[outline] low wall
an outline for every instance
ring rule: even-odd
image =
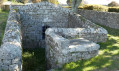
[[[51,28],[47,29],[45,33],[46,33],[46,40],[45,38],[46,42],[46,53],[47,65],[48,69],[52,68],[54,69],[58,68],[62,68],[62,66],[66,63],[83,59],[88,59],[93,57],[97,55],[98,53],[99,47],[101,47],[97,44],[95,43],[100,42],[105,42],[107,39],[107,34],[108,32],[103,28],[84,18],[80,15],[69,14],[69,21],[68,28]]]
[[[85,28],[83,29],[88,28],[84,31],[82,31],[84,32],[80,34],[80,38],[81,37],[94,42],[105,42],[107,39],[107,32],[108,34],[107,30],[106,30],[102,27],[97,25],[89,20],[85,19],[85,18],[78,14],[74,15],[75,14],[70,14],[69,17],[69,29],[70,27],[73,28]]]
[[[9,15],[5,31],[1,47],[0,48],[0,71],[21,71],[22,67],[22,65],[21,60],[22,62],[21,57],[22,53],[21,38],[21,34],[20,25],[18,21],[19,19],[19,14],[12,10],[11,10],[9,14]]]
[[[107,26],[111,28],[119,29],[119,19],[118,21],[119,17],[119,13],[114,13],[106,12],[102,12],[90,10],[79,10],[79,14],[80,14],[87,19],[92,21],[93,22],[103,25]]]
[[[92,36],[90,35],[97,31],[92,28],[51,28],[47,30],[46,33],[46,45],[47,43],[46,52],[47,65],[48,69],[52,68],[50,69],[62,68],[62,66],[66,63],[73,62],[74,60],[74,62],[78,60],[85,59],[89,59],[97,55],[98,53],[98,51],[100,47],[99,45],[91,41],[87,40],[83,38],[82,38],[82,34],[84,34],[83,36],[87,36],[87,35],[91,37],[87,37],[90,38],[95,38],[95,36]],[[104,32],[97,32],[97,34],[102,34],[100,33],[107,34]],[[97,35],[98,38],[101,35]],[[107,35],[103,36],[105,37]],[[103,38],[105,39],[107,38],[105,38]]]

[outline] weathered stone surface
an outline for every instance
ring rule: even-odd
[[[2,44],[0,48],[0,71],[4,70],[2,71],[21,71],[20,67],[21,69],[21,64],[18,63],[21,63],[21,56],[22,52],[21,48],[22,50],[21,45],[21,36],[20,25],[18,21],[20,19],[16,18],[18,17],[18,13],[17,13],[13,10],[11,10],[9,14],[9,15],[5,31],[4,36],[2,42]],[[18,69],[17,67],[17,70],[15,66],[14,68],[14,64],[18,66],[19,68],[19,70]],[[17,59],[19,60],[14,60]]]
[[[46,2],[42,2],[40,3],[32,4],[28,5],[16,6],[15,5],[10,7],[10,11],[9,16],[6,27],[4,37],[2,41],[3,43],[0,48],[0,67],[1,71],[2,69],[6,71],[22,71],[22,47],[25,48],[29,48],[44,47],[46,50],[46,56],[49,68],[61,68],[63,64],[73,61],[75,61],[83,59],[88,59],[97,55],[98,53],[99,45],[94,42],[102,42],[106,41],[107,37],[107,31],[103,28],[86,19],[81,16],[77,14],[74,15],[69,9],[66,9],[59,6],[56,6],[50,3]],[[50,29],[46,30],[48,27]],[[45,31],[44,28],[45,26]]]
[[[46,56],[48,67],[49,68],[61,68],[65,63],[69,63],[70,62],[79,60],[84,59],[88,59],[93,57],[97,55],[98,53],[98,51],[100,47],[99,45],[93,42],[83,38],[79,37],[81,32],[81,34],[85,33],[87,29],[88,28],[85,28],[85,32],[84,31],[84,27],[83,29],[79,28],[51,28],[47,30],[46,33],[47,37],[46,38]],[[104,34],[108,34],[106,33],[108,32],[104,33]],[[69,37],[70,35],[70,39]],[[93,36],[92,38],[94,38]]]
[[[117,13],[103,12],[96,11],[90,10],[79,10],[79,14],[80,14],[87,19],[91,20],[93,22],[103,25],[107,26],[111,28],[119,29],[119,22],[118,17],[119,19],[119,14]]]
[[[9,71],[18,71],[19,69],[18,70],[18,65],[16,64],[12,65],[9,66]]]

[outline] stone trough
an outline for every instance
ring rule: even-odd
[[[107,37],[107,31],[103,28],[86,19],[81,16],[77,14],[74,15],[69,9],[66,9],[47,2],[42,2],[40,3],[32,4],[28,5],[24,5],[20,6],[16,5],[10,7],[9,17],[8,18],[4,36],[1,47],[0,48],[0,71],[4,70],[5,71],[22,71],[22,48],[45,48],[47,64],[48,69],[53,68],[61,68],[63,64],[68,63],[72,61],[75,61],[83,59],[88,59],[97,55],[98,55],[98,51],[100,47],[97,43],[96,45],[97,42],[102,42],[106,41]]]

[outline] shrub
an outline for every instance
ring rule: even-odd
[[[58,1],[59,0],[47,0],[50,2],[54,4],[59,4]]]
[[[22,4],[23,2],[24,4],[29,2],[27,1],[29,0],[22,0]]]
[[[119,4],[117,2],[113,1],[112,2],[108,4],[108,6],[113,7],[115,6],[119,6]]]
[[[73,7],[69,6],[62,6],[63,8],[67,8],[71,9]]]
[[[78,9],[83,9],[83,6],[79,6]]]
[[[119,7],[109,7],[108,10],[108,12],[119,12]]]
[[[100,5],[92,5],[86,4],[88,5],[85,5],[81,8],[85,9],[90,10],[102,11],[106,12],[104,11],[108,11],[108,7]]]
[[[32,0],[33,3],[37,3],[42,1],[41,0]]]
[[[37,3],[42,1],[46,1],[50,2],[54,4],[58,4],[58,1],[56,0],[30,0],[34,3]]]

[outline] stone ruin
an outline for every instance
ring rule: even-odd
[[[103,28],[102,27],[97,25],[90,21],[77,14],[74,14],[68,9],[63,8],[47,2],[43,2],[39,3],[27,5],[24,5],[20,6],[16,5],[10,7],[9,17],[8,18],[6,27],[3,40],[0,49],[0,71],[4,70],[5,71],[22,71],[22,48],[45,48],[47,64],[48,69],[53,68],[53,69],[60,68],[66,63],[83,59],[88,59],[98,55],[98,51],[100,47],[97,43],[98,42],[102,42],[106,41],[107,37],[107,31]]]

